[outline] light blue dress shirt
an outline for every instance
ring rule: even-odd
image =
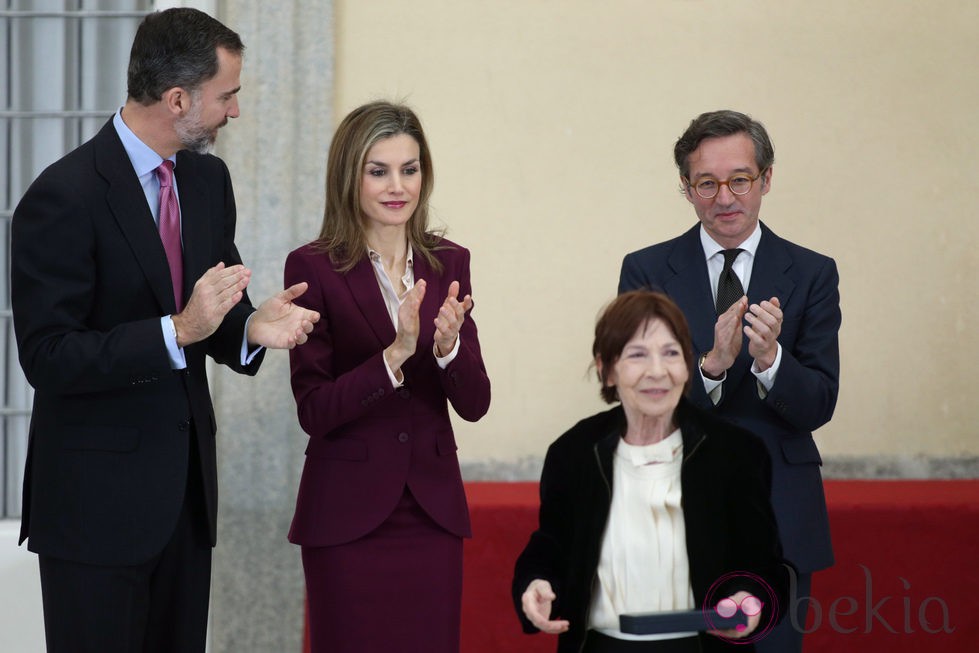
[[[160,184],[155,171],[164,161],[155,151],[139,139],[125,123],[121,116],[122,108],[113,116],[113,125],[132,164],[144,193],[155,223],[159,225],[159,204]],[[178,346],[171,315],[161,316],[161,326],[172,369],[185,369],[187,365],[183,349]],[[249,353],[247,338],[247,322],[242,338],[241,363],[246,366],[263,349],[259,346]],[[173,177],[173,188],[179,202],[179,192],[175,175]],[[175,155],[169,158],[176,165]]]

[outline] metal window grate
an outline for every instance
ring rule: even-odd
[[[17,356],[10,305],[9,263],[10,221],[16,203],[42,169],[90,138],[126,99],[126,68],[133,35],[142,17],[152,9],[153,0],[0,0],[0,189],[0,262],[3,272],[0,282],[0,400],[0,517],[20,517],[21,489],[33,392],[22,373]]]

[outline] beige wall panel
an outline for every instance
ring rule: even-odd
[[[842,386],[836,418],[817,435],[824,454],[971,455],[979,454],[972,371],[979,358],[977,339],[979,127],[979,5],[965,1],[922,3],[863,0],[859,3],[534,0],[484,2],[421,0],[410,2],[337,0],[336,117],[366,101],[380,97],[404,99],[418,110],[430,136],[436,167],[435,215],[449,227],[449,236],[472,249],[475,314],[495,392],[490,414],[474,426],[458,422],[461,455],[466,461],[514,461],[541,456],[550,441],[576,420],[602,408],[588,364],[595,313],[614,295],[624,253],[678,234],[696,220],[678,189],[671,146],[693,116],[705,110],[735,107],[765,122],[775,142],[777,163],[761,218],[781,235],[834,257],[839,264],[844,322],[841,334]]]

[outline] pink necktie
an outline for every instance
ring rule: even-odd
[[[168,260],[171,276],[177,313],[183,308],[183,278],[179,207],[172,183],[173,177],[173,161],[165,160],[156,170],[160,185],[159,230]]]

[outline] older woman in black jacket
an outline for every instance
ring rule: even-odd
[[[663,294],[635,290],[617,297],[597,322],[593,353],[604,400],[622,405],[582,420],[549,446],[541,479],[540,523],[517,562],[513,582],[514,601],[525,631],[559,634],[558,653],[656,652],[730,650],[747,651],[779,620],[787,591],[787,572],[781,560],[776,524],[770,504],[770,461],[763,445],[750,434],[700,411],[683,398],[691,375],[691,340],[681,310]],[[632,636],[619,630],[619,614],[702,609],[707,619],[742,609],[748,623],[736,629]]]

